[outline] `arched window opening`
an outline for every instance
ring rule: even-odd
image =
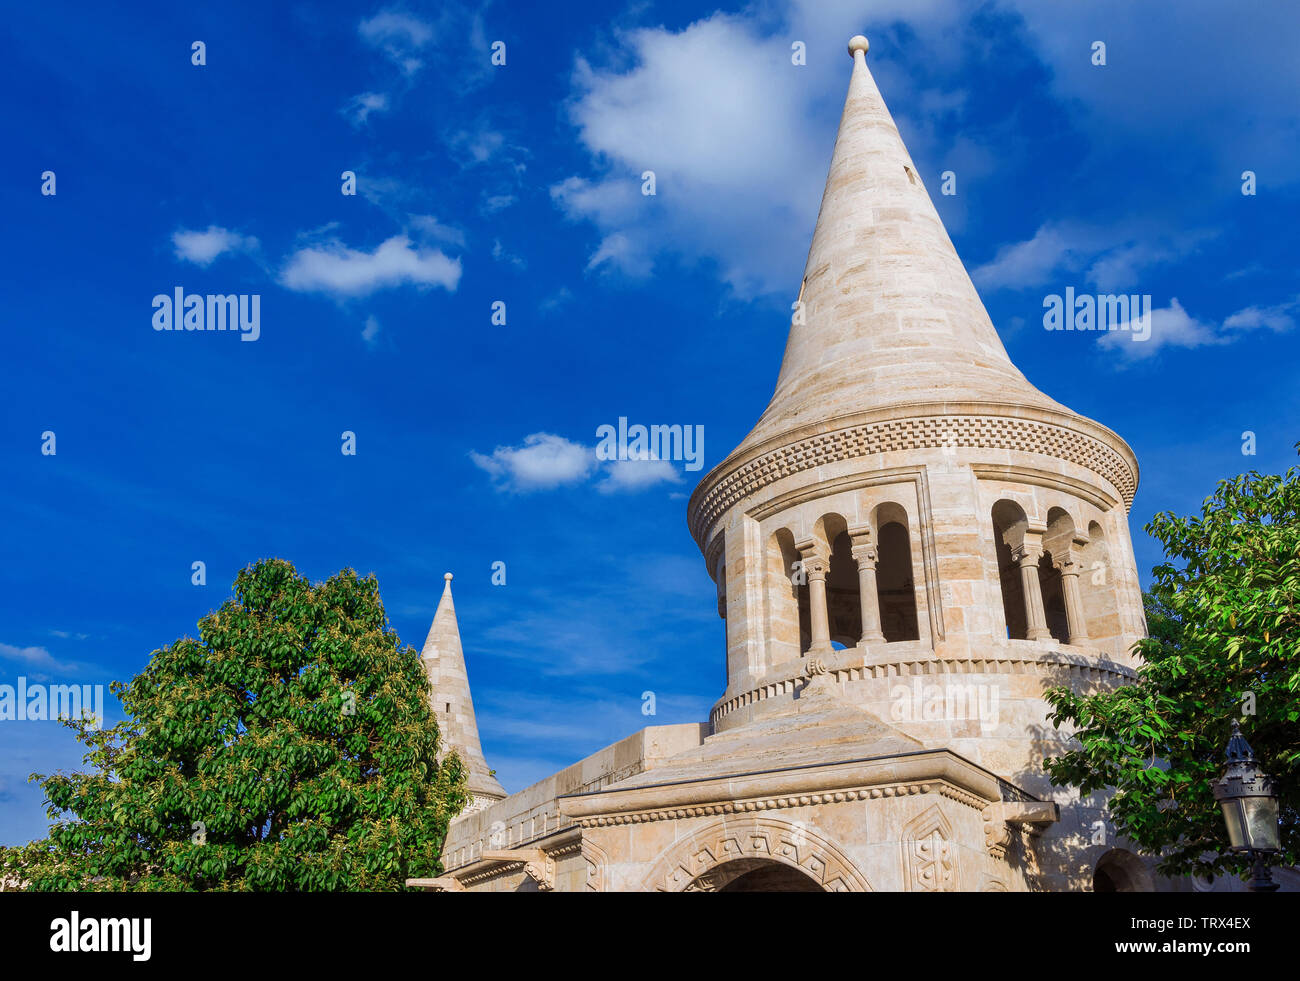
[[[776,664],[797,658],[808,646],[810,637],[808,597],[808,589],[805,579],[801,584],[796,573],[799,568],[800,557],[792,531],[782,528],[773,533],[768,542],[765,582],[767,594],[767,622],[772,663]]]
[[[1081,551],[1080,589],[1084,612],[1090,636],[1095,641],[1104,643],[1120,636],[1117,585],[1103,528],[1097,521],[1091,521],[1088,527],[1088,543]]]
[[[851,553],[852,545],[847,531],[840,531],[833,540],[827,584],[828,610],[832,646],[838,650],[856,645],[862,633],[861,606],[857,564]]]
[[[1081,571],[1083,537],[1076,532],[1076,525],[1070,514],[1063,507],[1051,507],[1048,512],[1047,528],[1043,541],[1049,563],[1040,563],[1040,587],[1043,596],[1046,620],[1051,636],[1063,643],[1088,645],[1090,637],[1080,596],[1079,578]]]
[[[1061,572],[1054,564],[1054,556],[1046,551],[1039,560],[1038,573],[1047,625],[1052,637],[1062,643],[1067,643],[1069,639],[1068,619]]]
[[[891,520],[881,526],[878,531],[879,547],[879,559],[877,569],[878,598],[882,630],[887,643],[919,640],[919,633],[910,539],[907,527],[899,521]]]
[[[998,572],[1008,639],[1025,640],[1028,628],[1022,575],[1013,555],[1011,542],[1017,535],[1022,536],[1027,525],[1027,519],[1023,510],[1013,502],[1004,500],[996,503],[991,511],[998,564]]]

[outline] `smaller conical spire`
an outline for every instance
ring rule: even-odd
[[[471,808],[506,797],[506,793],[487,766],[481,746],[451,590],[452,573],[444,574],[445,586],[421,654],[431,687],[431,703],[439,725],[442,752],[456,751],[468,770],[468,788],[475,798]]]

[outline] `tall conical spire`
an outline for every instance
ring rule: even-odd
[[[925,188],[866,63],[867,39],[858,35],[849,42],[853,70],[821,206],[775,392],[765,412],[740,449],[796,429],[886,407],[918,403],[984,402],[1040,406],[1060,411],[1064,408],[1034,388],[1011,362]]]
[[[471,809],[505,797],[506,793],[487,766],[481,746],[451,590],[452,573],[444,574],[445,586],[421,655],[432,688],[431,701],[438,721],[443,752],[456,751],[468,770],[468,788],[475,798]]]

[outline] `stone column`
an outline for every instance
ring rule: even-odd
[[[1021,574],[1027,621],[1027,639],[1032,640],[1051,639],[1051,633],[1047,626],[1039,577],[1038,563],[1043,553],[1042,545],[1026,540],[1013,550],[1012,557],[1019,565]]]
[[[816,541],[807,541],[797,546],[801,556],[802,566],[809,588],[811,641],[810,652],[828,652],[832,650],[829,633],[826,580],[829,569],[829,559]]]
[[[857,564],[859,581],[862,633],[858,646],[864,646],[870,643],[882,643],[885,639],[881,628],[877,582],[877,568],[878,554],[869,529],[855,530],[850,530],[851,553]]]
[[[1074,644],[1086,643],[1089,639],[1078,580],[1081,570],[1081,561],[1072,549],[1067,554],[1066,560],[1056,563],[1062,577],[1062,587],[1067,615],[1069,643]]]

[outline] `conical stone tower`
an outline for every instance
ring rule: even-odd
[[[1010,360],[930,200],[866,65],[867,41],[856,36],[850,87],[775,395],[748,438],[700,483],[689,503],[689,521],[716,584],[726,628],[727,684],[706,725],[651,726],[451,826],[444,855],[447,875],[420,884],[443,890],[1021,891],[1150,886],[1145,862],[1111,839],[1103,802],[1051,787],[1041,762],[1067,745],[1047,719],[1046,686],[1113,685],[1134,677],[1130,646],[1145,630],[1126,514],[1137,484],[1137,461],[1122,439],[1036,390]],[[479,746],[471,717],[447,724],[458,745]]]
[[[452,573],[446,573],[444,589],[422,651],[421,658],[431,685],[431,703],[436,715],[441,737],[440,751],[443,755],[455,749],[468,771],[468,788],[474,798],[466,811],[478,810],[497,800],[505,798],[506,794],[486,763],[480,741],[451,590]]]
[[[1069,412],[1030,384],[1011,361],[939,217],[866,64],[864,38],[854,52],[853,73],[775,393],[765,412],[736,454],[792,432],[877,410],[917,403],[977,402]]]
[[[726,731],[786,710],[805,690],[830,691],[931,746],[949,748],[1032,791],[1051,795],[1040,761],[1060,746],[1040,694],[1050,683],[1115,684],[1132,676],[1131,644],[1146,630],[1126,515],[1139,478],[1135,455],[1118,435],[1044,395],[1012,364],[956,251],[867,66],[865,37],[851,40],[852,76],[775,393],[752,433],[696,487],[687,518],[717,585],[726,626],[727,689],[710,714],[715,731]],[[925,712],[930,681],[960,683],[998,709],[974,719],[971,712]]]

